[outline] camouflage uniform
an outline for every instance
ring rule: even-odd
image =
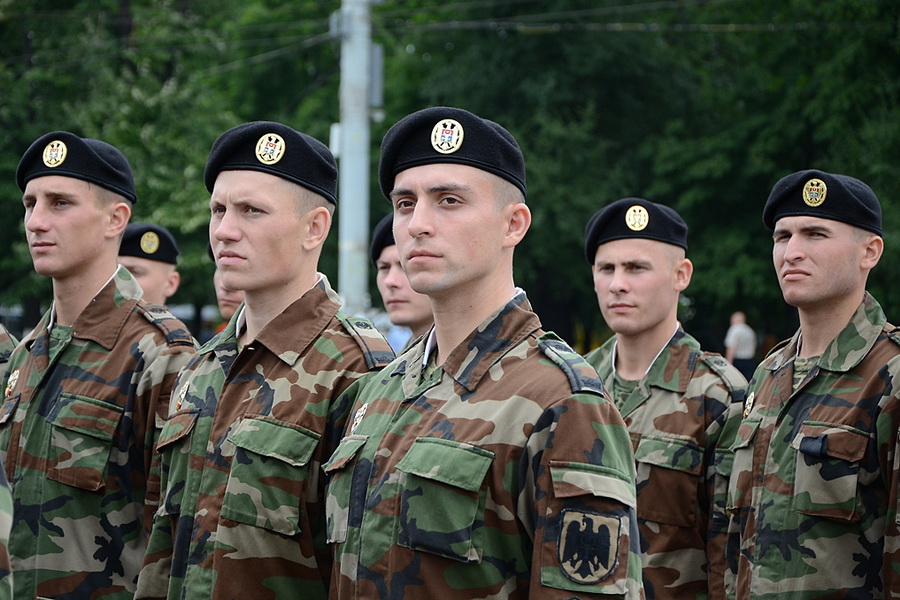
[[[432,599],[518,598],[641,597],[638,543],[634,509],[633,460],[621,416],[604,396],[596,372],[555,335],[543,332],[523,293],[518,295],[474,330],[430,375],[423,367],[427,338],[420,339],[383,371],[360,386],[352,422],[338,449],[324,467],[329,477],[326,501],[329,541],[337,545],[330,598]]]
[[[325,599],[332,562],[331,553],[324,541],[323,479],[319,469],[340,438],[350,406],[336,401],[340,393],[361,376],[388,363],[394,355],[387,343],[367,319],[349,318],[339,312],[340,300],[323,276],[319,283],[268,324],[248,347],[238,348],[237,329],[241,311],[236,312],[224,331],[205,345],[176,381],[177,399],[159,443],[163,476],[163,500],[153,525],[146,562],[139,581],[137,598]]]
[[[70,337],[52,342],[48,329],[53,311],[52,307],[10,357],[5,400],[0,413],[0,454],[11,485],[16,506],[9,546],[15,577],[15,597],[131,598],[143,556],[152,514],[158,502],[159,474],[153,447],[166,411],[174,377],[196,349],[184,325],[163,307],[143,303],[139,285],[125,268],[121,267],[73,323]]]
[[[679,328],[636,387],[624,401],[615,400],[630,432],[637,468],[637,512],[641,541],[641,557],[646,597],[659,600],[667,598],[724,598],[725,542],[727,523],[725,500],[730,464],[730,446],[740,413],[747,383],[743,376],[719,354],[702,352],[697,340]],[[586,356],[587,361],[596,368],[607,389],[613,390],[613,338]]]
[[[0,323],[0,380],[1,382],[6,372],[7,363],[10,355],[15,348],[18,342],[14,336]]]
[[[831,342],[796,392],[791,388],[800,333],[776,347],[756,370],[735,444],[734,467],[728,494],[729,526],[740,533],[740,548],[731,549],[737,579],[727,581],[729,597],[741,599],[808,598],[900,598],[900,538],[897,507],[900,475],[898,468],[898,427],[900,423],[900,332],[887,322],[881,307],[868,293],[846,328]]]

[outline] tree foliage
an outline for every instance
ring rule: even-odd
[[[888,250],[869,285],[896,320],[900,301],[890,296],[889,278],[900,260],[892,242],[900,231],[900,201],[893,185],[900,174],[900,7],[892,0],[680,0],[626,3],[610,0],[385,0],[372,6],[373,40],[384,45],[385,119],[372,124],[372,224],[388,210],[374,180],[380,139],[389,126],[407,113],[431,105],[457,105],[502,123],[516,135],[526,155],[533,227],[516,257],[516,282],[527,290],[544,322],[585,349],[605,334],[582,250],[584,224],[598,208],[621,197],[639,196],[674,206],[690,225],[689,254],[697,268],[680,317],[708,347],[719,348],[730,311],[744,309],[755,326],[777,338],[791,333],[796,315],[783,303],[771,265],[771,240],[759,217],[770,188],[785,173],[811,167],[851,174],[869,183],[882,201]],[[282,120],[327,142],[330,124],[340,119],[338,102],[340,41],[330,33],[329,18],[339,3],[310,0],[90,0],[0,0],[0,126],[5,134],[0,141],[0,189],[10,201],[20,196],[12,177],[19,157],[33,138],[61,128],[114,143],[130,158],[139,184],[135,218],[154,221],[173,229],[182,246],[184,283],[175,302],[199,304],[211,301],[211,264],[205,256],[208,194],[201,179],[209,147],[218,134],[243,120]],[[32,273],[17,202],[0,219],[0,302],[9,305],[48,297],[48,283]],[[334,282],[337,262],[337,227],[333,229],[321,267]]]

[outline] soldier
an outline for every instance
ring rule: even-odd
[[[392,230],[393,214],[388,214],[378,222],[374,230],[370,247],[370,256],[377,270],[376,283],[391,322],[395,326],[407,328],[412,335],[408,339],[413,340],[427,333],[433,323],[431,303],[429,297],[412,289],[400,263],[399,252],[395,243]]]
[[[15,598],[130,598],[134,591],[152,515],[158,502],[159,476],[154,450],[158,428],[167,412],[169,395],[176,374],[196,350],[186,327],[164,307],[143,302],[140,287],[126,268],[117,265],[118,246],[136,198],[131,168],[122,153],[109,144],[59,131],[43,135],[28,148],[17,167],[16,182],[23,191],[26,237],[36,273],[52,278],[53,300],[49,310],[10,356],[0,421],[0,455],[13,490],[15,510],[9,546],[14,569]]]
[[[205,170],[205,184],[211,195],[210,242],[225,286],[245,291],[244,308],[233,316],[224,331],[205,345],[176,381],[177,400],[159,441],[164,482],[162,504],[155,519],[145,564],[138,586],[137,598],[287,599],[326,598],[332,563],[331,553],[324,540],[323,478],[319,469],[340,438],[350,406],[337,401],[338,395],[360,377],[389,363],[394,353],[370,322],[339,313],[340,299],[316,267],[331,224],[336,200],[337,172],[333,156],[323,143],[277,122],[252,122],[225,131],[214,144]]]
[[[603,319],[616,335],[585,357],[596,369],[629,428],[636,461],[637,513],[640,533],[644,588],[648,599],[724,598],[727,469],[729,449],[747,385],[742,375],[718,354],[702,351],[697,340],[682,329],[677,316],[679,295],[690,283],[693,267],[686,255],[688,226],[672,208],[637,198],[626,198],[607,205],[593,216],[586,228],[585,257],[592,268],[594,286]]]
[[[525,161],[513,136],[499,125],[457,108],[434,107],[409,115],[393,126],[384,139],[379,170],[381,189],[394,207],[393,231],[402,264],[414,289],[431,297],[436,326],[359,389],[350,428],[324,469],[329,477],[326,505],[329,541],[335,545],[335,566],[331,598],[433,599],[504,598],[639,597],[641,593],[633,482],[634,468],[624,422],[604,395],[595,371],[558,337],[543,330],[523,291],[515,287],[512,272],[513,250],[527,232],[532,218],[525,200]]]
[[[174,238],[168,230],[155,224],[138,222],[129,224],[126,228],[119,251],[119,263],[129,270],[141,286],[144,300],[154,304],[166,304],[168,298],[176,294],[180,281],[180,275],[176,268],[179,251]]]
[[[807,169],[787,176],[775,184],[763,210],[763,222],[773,233],[773,261],[784,300],[799,311],[800,328],[793,337],[776,346],[756,369],[735,443],[734,466],[728,494],[729,526],[739,533],[740,546],[730,553],[737,580],[728,582],[729,597],[741,599],[808,598],[896,598],[900,592],[900,519],[897,508],[900,479],[898,436],[900,417],[900,331],[888,322],[878,302],[865,290],[868,274],[877,264],[883,251],[881,206],[871,188],[855,178]]]

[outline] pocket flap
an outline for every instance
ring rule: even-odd
[[[157,444],[158,450],[160,453],[164,447],[175,442],[188,435],[191,431],[199,415],[199,409],[194,408],[186,410],[179,411],[172,414],[167,418],[161,430]]]
[[[791,447],[807,455],[822,458],[833,458],[853,462],[859,462],[865,454],[869,439],[868,435],[860,431],[848,429],[844,426],[837,426],[832,424],[804,422],[791,443]]]
[[[248,416],[243,419],[228,438],[234,445],[257,454],[277,459],[295,466],[304,466],[309,462],[321,438],[320,434],[293,424],[261,416]]]
[[[644,436],[640,440],[635,451],[635,461],[669,469],[687,472],[698,476],[701,472],[703,455],[701,449],[696,445],[688,441],[673,438],[651,437]]]
[[[397,465],[398,470],[473,492],[479,490],[494,457],[494,453],[472,445],[439,438],[417,438],[410,449]]]
[[[344,468],[348,462],[350,462],[356,454],[365,444],[370,437],[366,435],[348,435],[341,440],[337,448],[331,457],[322,467],[325,472],[328,473]]]
[[[112,440],[120,419],[125,410],[121,407],[95,399],[62,392],[57,410],[48,420],[56,426],[107,441]]]
[[[741,422],[733,443],[730,449],[733,450],[750,447],[761,424],[761,419],[755,418],[753,419],[745,419]]]
[[[17,394],[11,397],[7,397],[0,408],[0,424],[5,423],[11,419],[14,413],[20,398],[22,394]]]
[[[602,466],[584,463],[551,460],[549,467],[553,483],[554,495],[558,498],[573,497],[589,494],[599,497],[612,498],[631,508],[636,507],[636,500],[631,483],[622,479],[619,472]]]

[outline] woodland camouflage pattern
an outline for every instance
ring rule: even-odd
[[[642,597],[634,496],[634,466],[624,422],[604,395],[595,371],[554,334],[544,333],[523,292],[491,316],[450,354],[445,364],[426,376],[422,365],[427,338],[420,339],[385,369],[346,394],[358,397],[348,432],[324,469],[329,476],[326,505],[329,541],[335,544],[336,564],[331,589],[331,599],[370,598],[399,600],[476,599]]]
[[[159,478],[153,447],[166,411],[175,375],[196,350],[188,329],[163,306],[144,304],[139,285],[125,268],[119,267],[114,277],[74,321],[70,341],[50,359],[48,327],[53,309],[49,310],[10,358],[0,419],[0,454],[13,490],[15,510],[9,548],[13,564],[16,598],[57,597],[119,599],[131,598],[144,553],[151,516],[158,502]]]
[[[351,405],[337,396],[358,378],[387,364],[395,356],[385,340],[369,321],[339,314],[340,300],[323,276],[320,282],[266,326],[249,346],[239,350],[236,329],[241,310],[237,311],[223,332],[205,345],[177,381],[173,411],[164,428],[159,447],[162,457],[163,501],[153,526],[146,562],[138,586],[137,598],[325,599],[332,565],[331,552],[324,540],[323,478],[320,467],[339,441]]]
[[[5,376],[7,364],[9,357],[19,341],[0,323],[0,382],[3,378]]]
[[[868,293],[845,329],[831,343],[796,392],[792,391],[793,369],[800,334],[776,347],[756,370],[735,444],[734,467],[728,495],[731,528],[740,534],[739,547],[731,550],[737,579],[730,577],[727,583],[729,597],[739,599],[900,598],[900,538],[897,507],[900,476],[897,429],[900,424],[900,331],[888,323],[880,306]]]
[[[11,490],[4,471],[0,468],[0,600],[11,600],[13,596],[13,577],[11,569],[11,563],[8,548],[9,536],[12,524],[13,514],[13,502]]]
[[[741,373],[718,354],[702,351],[697,340],[679,328],[635,389],[623,403],[614,399],[629,429],[636,461],[637,512],[641,541],[641,558],[646,596],[654,599],[724,598],[724,583],[727,518],[725,504],[730,464],[730,446],[739,421],[747,384]],[[597,369],[608,390],[613,390],[613,338],[585,357]]]

